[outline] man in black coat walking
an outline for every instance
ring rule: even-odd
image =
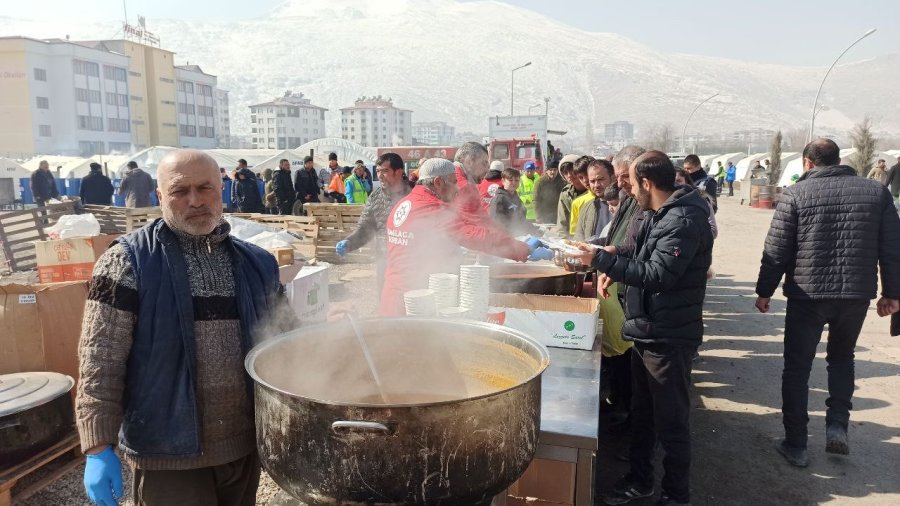
[[[889,169],[885,177],[885,184],[889,189],[892,196],[896,198],[900,197],[900,155],[897,158],[897,163]]]
[[[703,337],[702,305],[705,295],[707,270],[711,264],[713,239],[708,220],[710,207],[694,188],[675,186],[675,168],[668,156],[661,151],[649,151],[639,156],[630,167],[631,187],[641,211],[648,214],[632,249],[626,246],[609,246],[583,254],[579,258],[624,287],[624,313],[623,337],[634,342],[631,367],[632,377],[630,470],[602,499],[608,504],[619,504],[654,495],[654,454],[657,438],[664,450],[661,504],[685,504],[690,502],[689,484],[691,456],[689,384],[692,358]]]
[[[279,161],[279,169],[273,175],[273,183],[272,188],[276,198],[276,204],[280,215],[291,215],[296,198],[296,194],[292,185],[290,163],[286,158]]]
[[[296,200],[304,204],[309,203],[319,203],[319,179],[314,167],[313,156],[306,156],[304,159],[304,167],[296,173],[294,180],[294,187],[296,194]]]
[[[102,166],[98,163],[94,162],[90,164],[90,173],[86,176],[82,178],[80,189],[80,196],[83,204],[110,205],[114,189],[110,178],[102,173]]]
[[[784,368],[782,376],[783,422],[786,438],[778,443],[777,450],[792,464],[801,468],[807,466],[808,382],[811,367],[825,324],[830,327],[826,354],[829,396],[826,402],[826,452],[849,454],[847,431],[854,383],[854,349],[871,300],[876,296],[878,271],[880,267],[882,296],[877,305],[879,316],[886,316],[900,311],[900,221],[890,193],[880,182],[859,177],[854,169],[840,164],[839,147],[830,139],[817,139],[806,146],[803,152],[804,175],[782,194],[766,239],[756,291],[756,308],[762,313],[768,312],[771,297],[784,275],[784,293],[787,298],[784,337]]]

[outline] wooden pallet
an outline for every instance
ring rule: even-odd
[[[76,204],[73,200],[72,201],[8,213],[0,215],[0,245],[3,249],[3,253],[9,269],[13,271],[23,271],[36,268],[36,254],[33,242],[48,239],[46,228],[56,223],[62,215],[76,214]]]
[[[316,257],[329,262],[338,263],[369,263],[373,261],[373,251],[372,247],[366,247],[342,257],[338,256],[335,251],[336,244],[351,234],[356,228],[364,207],[362,204],[305,204],[304,209],[308,215],[316,218],[319,225],[319,231]]]
[[[23,501],[41,491],[82,463],[84,458],[80,451],[80,440],[78,435],[75,431],[58,443],[24,462],[4,471],[0,471],[0,506],[11,506],[15,502]],[[52,462],[57,462],[62,464],[46,475],[42,477],[13,496],[12,491],[17,482],[34,472],[42,469]]]
[[[138,229],[151,222],[162,215],[161,211],[159,207],[138,208],[128,208],[111,206],[91,205],[84,205],[84,212],[93,214],[97,219],[101,226],[101,232],[105,234],[128,233]]]

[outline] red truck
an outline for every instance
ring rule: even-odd
[[[544,164],[540,140],[533,136],[529,138],[492,139],[488,147],[491,160],[498,160],[503,162],[505,168],[514,168],[522,172],[525,162],[530,160],[535,162],[538,174],[543,172]]]
[[[409,174],[418,167],[418,161],[423,158],[443,158],[453,161],[458,147],[444,146],[395,146],[393,147],[383,147],[377,148],[377,154],[379,157],[384,154],[390,152],[396,153],[403,159],[406,173]]]

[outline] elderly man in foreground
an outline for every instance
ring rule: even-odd
[[[280,332],[296,326],[295,318],[285,299],[274,257],[260,248],[229,237],[230,227],[222,219],[222,183],[215,160],[198,150],[176,150],[159,163],[159,197],[163,218],[117,240],[96,264],[84,316],[79,350],[80,374],[76,404],[77,425],[87,458],[84,481],[88,497],[97,504],[113,506],[123,493],[121,467],[116,446],[133,469],[134,502],[139,505],[254,505],[261,467],[256,453],[252,385],[242,365],[246,352],[268,332]]]

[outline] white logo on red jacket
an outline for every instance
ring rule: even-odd
[[[399,205],[395,211],[393,218],[393,223],[395,227],[400,227],[405,222],[409,215],[412,207],[412,201],[406,200]]]

